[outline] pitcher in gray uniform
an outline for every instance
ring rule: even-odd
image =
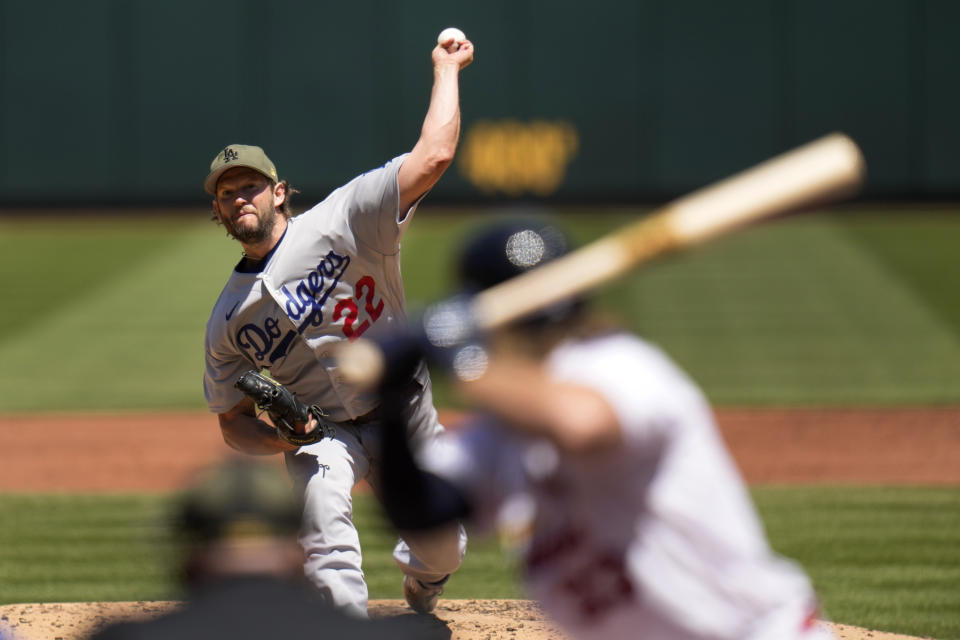
[[[400,269],[400,241],[419,203],[452,162],[460,131],[459,72],[473,61],[474,45],[466,40],[453,52],[439,44],[432,52],[434,84],[420,136],[412,150],[334,190],[323,202],[293,218],[288,204],[293,191],[260,147],[236,144],[225,147],[213,161],[204,187],[213,197],[213,215],[244,251],[214,306],[206,330],[204,390],[210,410],[217,414],[225,442],[233,449],[256,456],[283,453],[295,486],[304,493],[305,508],[300,541],[305,552],[305,573],[334,606],[365,617],[368,593],[361,565],[360,541],[352,519],[352,487],[365,478],[376,491],[379,421],[377,396],[355,389],[339,374],[333,351],[338,342],[357,338],[372,328],[404,321],[405,301]],[[393,554],[404,576],[402,589],[410,606],[422,614],[433,610],[447,577],[461,565],[467,538],[461,525],[427,535],[401,535]],[[334,436],[298,448],[279,438],[274,427],[258,418],[253,402],[234,387],[235,380],[250,369],[265,370],[304,402],[324,408],[334,425]],[[418,446],[426,446],[443,430],[433,405],[429,373],[422,364],[408,386],[409,435]],[[296,427],[307,433],[316,425],[312,422]]]

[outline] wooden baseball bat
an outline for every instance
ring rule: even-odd
[[[651,258],[689,247],[748,223],[769,217],[825,204],[854,194],[862,184],[865,174],[865,162],[857,144],[844,134],[834,133],[797,148],[666,204],[642,219],[546,264],[482,291],[471,300],[470,307],[477,328],[482,331],[494,330],[538,310],[612,280]],[[358,384],[369,386],[379,380],[383,366],[382,355],[372,343],[357,340],[340,351],[339,362],[343,375]]]

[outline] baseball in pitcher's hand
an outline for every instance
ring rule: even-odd
[[[474,44],[469,40],[465,40],[461,42],[458,50],[453,52],[449,52],[438,44],[432,51],[432,58],[435,68],[446,64],[456,64],[461,70],[470,64],[474,58]]]

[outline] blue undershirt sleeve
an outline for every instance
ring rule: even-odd
[[[397,390],[387,389],[382,391],[381,407],[383,435],[383,448],[381,456],[381,497],[387,516],[398,530],[418,530],[434,528],[467,518],[471,510],[470,505],[463,493],[452,483],[432,473],[423,470],[417,465],[407,440],[407,427],[403,411],[407,398]]]

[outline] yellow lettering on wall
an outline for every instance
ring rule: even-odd
[[[499,121],[478,121],[467,131],[458,155],[458,166],[461,174],[477,188],[486,193],[501,193],[511,196],[518,196],[527,193],[546,196],[556,192],[564,179],[567,167],[578,150],[579,138],[576,130],[570,122],[536,120],[527,122],[510,119]]]

